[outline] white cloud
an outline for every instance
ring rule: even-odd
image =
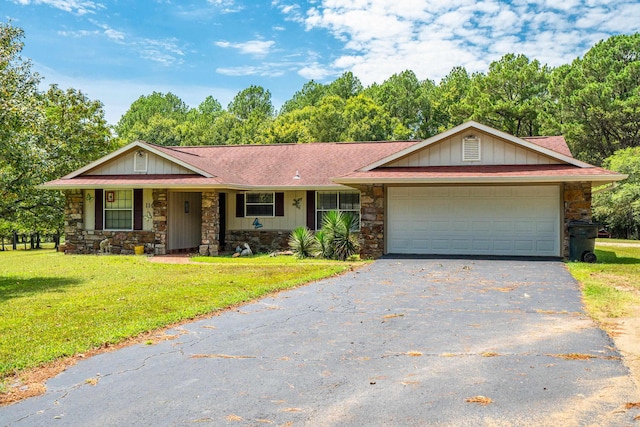
[[[104,8],[103,4],[92,1],[84,0],[14,0],[14,3],[26,6],[32,4],[38,5],[42,4],[71,13],[79,15],[91,14],[95,13],[99,10]]]
[[[327,77],[351,70],[366,84],[380,82],[395,73],[411,68],[421,78],[430,78],[437,81],[446,75],[455,66],[463,65],[470,72],[487,70],[490,63],[509,53],[523,54],[552,66],[569,63],[601,39],[614,34],[636,32],[640,21],[640,3],[636,0],[514,0],[507,2],[500,0],[485,0],[473,2],[466,0],[354,0],[347,2],[340,0],[319,0],[311,3],[306,11],[294,11],[277,0],[272,2],[290,19],[295,12],[304,18],[300,20],[307,31],[326,30],[343,45],[327,65],[317,58],[297,71],[304,77],[315,78]]]
[[[236,49],[243,54],[247,54],[259,57],[263,57],[267,55],[275,44],[275,41],[269,41],[253,40],[245,42],[237,43],[233,43],[226,41],[219,41],[214,44],[217,46],[223,48],[229,48]]]
[[[216,72],[223,75],[232,76],[250,76],[273,77],[279,77],[285,74],[286,68],[282,66],[283,64],[265,63],[260,65],[254,66],[222,67],[216,68]]]

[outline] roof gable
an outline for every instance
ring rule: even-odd
[[[518,138],[474,121],[470,121],[381,159],[359,170],[368,171],[381,167],[443,166],[520,164],[568,164],[582,168],[593,166],[572,158],[562,137],[536,139],[536,143],[523,138]],[[478,161],[465,161],[462,157],[462,149],[463,139],[468,136],[480,136],[481,156]],[[552,147],[561,151],[556,151],[548,147]]]
[[[102,175],[131,174],[134,173],[134,156],[136,151],[141,150],[146,153],[148,153],[158,166],[158,171],[152,171],[158,174],[160,170],[169,171],[170,174],[182,174],[189,173],[201,175],[208,178],[215,177],[208,172],[196,167],[188,162],[171,155],[167,151],[159,149],[161,147],[141,141],[135,141],[65,176],[61,179],[70,179],[85,175],[91,175],[95,174]],[[126,171],[121,169],[131,169]],[[142,171],[137,173],[144,174]]]

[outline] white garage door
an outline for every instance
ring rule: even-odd
[[[531,256],[560,256],[560,198],[558,186],[483,186],[479,187],[392,187],[388,189],[387,253],[410,254],[498,255]]]

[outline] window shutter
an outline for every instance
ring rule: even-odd
[[[102,189],[95,189],[95,221],[94,230],[103,230],[103,207],[104,197]]]
[[[244,194],[242,193],[237,193],[236,196],[236,217],[244,217]]]
[[[134,221],[133,228],[135,230],[143,230],[143,189],[133,189],[133,204],[134,210],[133,217]]]
[[[285,215],[284,210],[284,193],[280,192],[276,192],[275,195],[275,216],[283,216]]]
[[[316,201],[315,197],[316,197],[315,191],[307,191],[306,199],[307,209],[307,227],[311,230],[315,230],[315,219]]]

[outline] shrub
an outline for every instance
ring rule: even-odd
[[[312,231],[305,227],[298,227],[292,231],[289,237],[289,246],[297,258],[302,259],[309,257],[315,257],[320,253],[318,241],[316,239]]]

